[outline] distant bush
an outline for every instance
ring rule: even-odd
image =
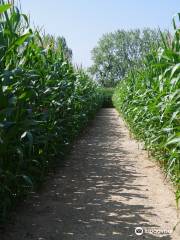
[[[112,88],[102,88],[101,91],[102,91],[103,101],[102,107],[106,108],[110,108],[113,107],[112,97],[114,92],[114,89]]]

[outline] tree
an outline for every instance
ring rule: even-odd
[[[160,42],[160,33],[156,30],[151,29],[147,29],[141,30],[137,29],[135,30],[126,31],[124,30],[119,30],[113,33],[109,33],[104,35],[99,41],[96,47],[92,51],[92,55],[93,65],[89,69],[90,72],[99,83],[106,87],[112,87],[126,75],[126,73],[132,69],[137,68],[142,64],[142,59],[152,48],[156,47]]]

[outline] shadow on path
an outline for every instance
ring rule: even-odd
[[[158,228],[158,225],[150,223],[147,218],[156,215],[152,206],[144,205],[147,197],[139,191],[142,187],[145,188],[142,184],[135,184],[136,179],[144,178],[143,173],[137,173],[134,164],[132,152],[122,147],[122,143],[125,137],[124,133],[120,127],[117,114],[114,109],[102,109],[98,114],[92,125],[87,131],[84,136],[80,138],[74,146],[72,151],[64,166],[48,183],[42,193],[33,195],[32,199],[28,200],[17,215],[15,224],[9,225],[6,233],[0,235],[0,240],[67,240],[111,240],[146,239],[150,240],[163,239],[172,239],[169,235],[160,236],[147,233],[140,236],[135,236],[135,228],[140,226],[146,228]],[[131,204],[130,200],[136,198],[139,204]]]

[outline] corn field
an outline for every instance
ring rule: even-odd
[[[48,166],[56,160],[60,161],[63,157],[70,144],[87,122],[94,114],[100,105],[102,100],[100,92],[97,86],[82,69],[76,69],[66,55],[62,45],[55,42],[54,38],[46,38],[37,30],[32,30],[29,25],[28,17],[20,12],[18,8],[1,0],[0,5],[0,110],[0,212],[1,219],[5,217],[7,213],[17,200],[39,184],[47,173]]]
[[[146,147],[159,161],[164,168],[168,176],[170,176],[177,189],[176,195],[177,203],[180,196],[180,28],[177,27],[175,19],[173,19],[174,33],[173,37],[169,34],[161,34],[163,45],[157,49],[153,50],[147,56],[141,69],[135,69],[129,73],[116,89],[113,98],[114,104],[122,115],[137,138],[144,141]],[[179,22],[180,20],[180,14],[177,15]]]
[[[135,137],[145,143],[145,147],[158,161],[166,172],[166,176],[170,177],[176,189],[176,195],[177,205],[180,198],[180,29],[177,25],[180,21],[180,13],[173,20],[174,34],[160,32],[161,39],[156,42],[151,50],[148,49],[146,57],[142,56],[142,65],[132,60],[132,69],[126,73],[123,69],[123,80],[120,80],[116,88],[112,87],[103,89],[81,68],[75,67],[72,63],[72,51],[68,47],[63,37],[54,37],[50,35],[42,34],[40,30],[31,28],[29,17],[23,13],[14,5],[14,1],[8,1],[0,0],[0,221],[4,221],[18,201],[22,199],[29,193],[35,190],[44,180],[50,168],[63,161],[71,145],[80,132],[94,116],[101,106],[110,107],[114,105],[124,118]],[[121,68],[120,63],[116,60],[117,68]],[[105,68],[109,71],[110,66],[105,64]],[[100,72],[104,75],[101,67]],[[118,75],[115,69],[115,75]]]

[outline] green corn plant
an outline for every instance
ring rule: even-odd
[[[62,159],[70,145],[80,131],[94,115],[97,110],[101,105],[102,101],[102,94],[98,87],[82,69],[76,69],[71,62],[71,52],[62,38],[49,38],[42,35],[38,30],[31,30],[28,17],[20,12],[18,8],[11,3],[0,0],[0,5],[0,111],[0,213],[0,221],[6,218],[9,211],[15,204],[18,200],[41,183],[46,175],[49,166],[58,159]]]
[[[113,100],[115,106],[122,114],[137,138],[143,140],[147,149],[157,158],[164,168],[168,176],[170,176],[176,187],[176,198],[177,204],[180,197],[180,30],[177,26],[175,19],[173,19],[174,32],[174,36],[167,34],[161,33],[162,39],[162,45],[157,49],[152,51],[144,60],[144,67],[129,73],[127,77],[120,83],[114,93]],[[180,14],[178,14],[178,19],[180,22]]]

